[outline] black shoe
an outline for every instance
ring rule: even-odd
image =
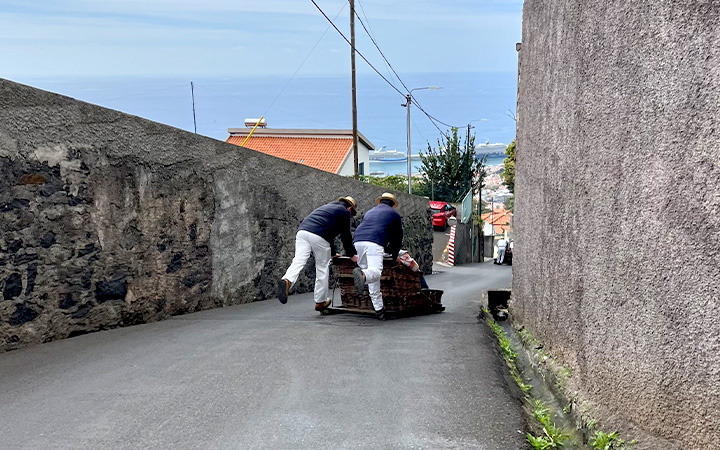
[[[353,269],[354,284],[356,291],[356,293],[359,294],[364,290],[365,284],[365,277],[362,271],[359,267]]]
[[[385,320],[385,316],[386,312],[385,308],[380,309],[382,310],[376,311],[375,312],[376,318],[379,320]]]
[[[277,283],[278,291],[278,299],[282,304],[286,304],[288,299],[288,293],[290,285],[290,281],[280,278]]]

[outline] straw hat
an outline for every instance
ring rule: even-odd
[[[394,195],[386,192],[376,199],[376,205],[380,204],[381,200],[391,200],[394,204],[393,203],[393,208],[397,208],[399,204]]]
[[[352,215],[355,215],[357,211],[357,204],[353,197],[349,196],[344,196],[346,197],[341,197],[337,200],[340,201],[344,201],[351,205],[352,211]]]

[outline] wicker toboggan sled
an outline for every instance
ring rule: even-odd
[[[442,290],[426,289],[421,288],[421,274],[412,270],[390,258],[385,258],[384,265],[380,281],[385,310],[388,317],[398,317],[410,315],[434,313],[444,311],[445,307],[441,305]],[[357,266],[350,258],[344,257],[333,258],[333,264],[335,268],[336,283],[341,292],[341,306],[333,305],[322,312],[328,314],[347,312],[374,314],[374,309],[366,286],[362,293],[357,294],[354,286],[352,270]]]

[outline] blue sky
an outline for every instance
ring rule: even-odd
[[[309,0],[0,0],[0,77],[8,79],[163,123],[218,139],[227,138],[227,128],[241,126],[244,118],[267,114],[270,128],[350,128],[350,47]],[[443,91],[414,91],[417,100],[435,117],[459,128],[474,120],[479,139],[508,143],[515,135],[515,124],[506,112],[515,107],[517,59],[515,44],[521,40],[522,0],[355,0],[358,13],[396,72],[409,88],[436,85]],[[359,129],[379,147],[402,148],[406,142],[404,96],[386,84],[357,56]],[[404,92],[361,25],[356,19],[356,48],[400,90]],[[343,33],[349,37],[349,9],[348,0],[314,0]],[[413,140],[420,146],[435,141],[443,125],[434,124],[413,107]],[[194,99],[189,88],[192,80],[195,86]]]
[[[0,77],[15,79],[40,76],[213,75],[292,75],[307,56],[299,75],[340,74],[349,72],[349,48],[334,29],[330,29],[314,51],[310,53],[329,25],[310,0],[203,0],[3,0],[0,4]],[[520,41],[522,0],[356,0],[356,8],[397,73],[497,71],[515,71],[518,64],[514,44]],[[335,24],[349,36],[349,6],[346,0],[315,0],[331,19],[340,13]],[[380,69],[387,69],[360,25],[356,20],[357,48]],[[371,70],[358,58],[357,71],[366,73]]]

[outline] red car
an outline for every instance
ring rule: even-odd
[[[448,203],[440,201],[430,201],[430,208],[432,209],[433,217],[433,226],[435,229],[446,230],[448,223],[448,219],[451,217],[456,217],[456,208]]]

